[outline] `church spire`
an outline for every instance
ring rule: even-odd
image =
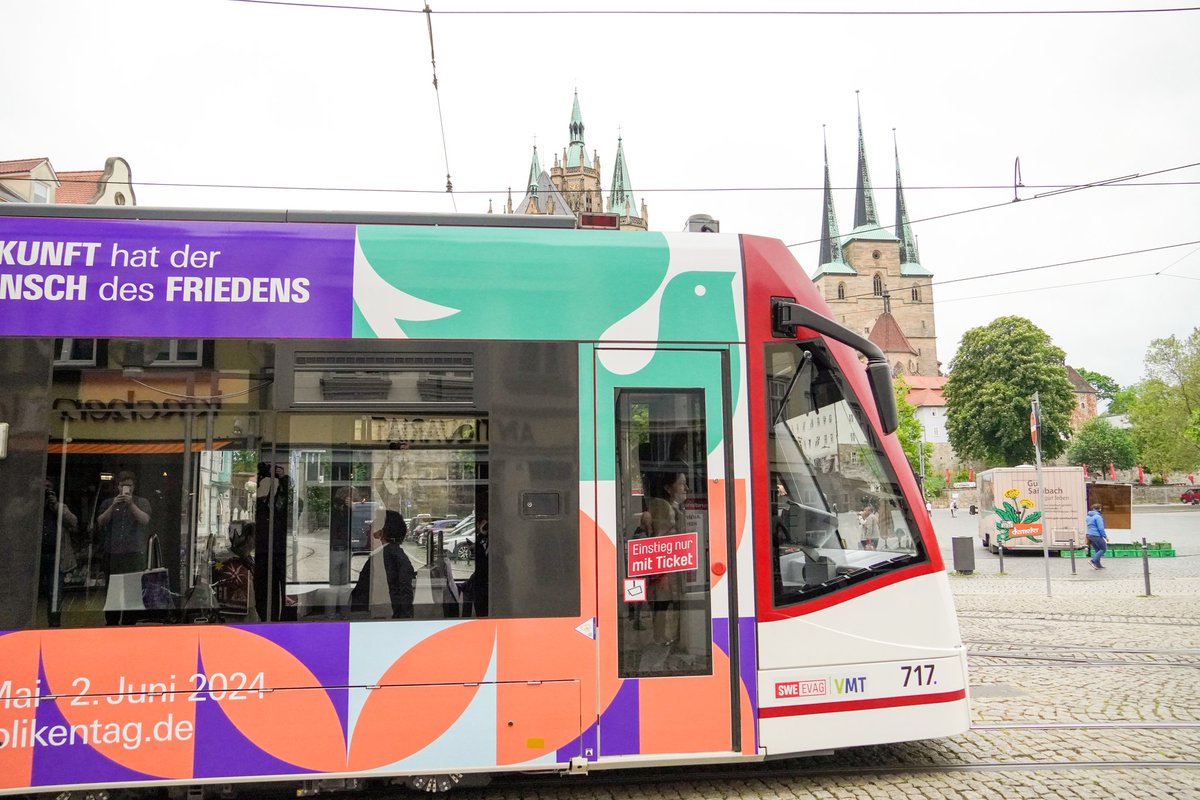
[[[834,263],[845,263],[841,247],[840,235],[832,193],[827,147],[825,140],[825,132],[823,127],[824,171],[824,194],[819,265],[824,265]]]
[[[634,217],[638,214],[623,150],[623,139],[619,136],[609,200],[609,211],[627,217]]]
[[[895,129],[893,129],[896,169],[896,220],[895,235],[900,241],[900,261],[901,265],[912,263],[916,264],[920,261],[918,253],[916,240],[912,233],[908,217],[902,186],[898,152],[898,144],[895,137]]]
[[[540,165],[536,143],[533,147],[533,152],[529,175],[527,183],[527,189],[530,194],[536,195],[539,178],[542,172]]]
[[[856,187],[856,196],[854,225],[856,229],[866,227],[878,227],[878,221],[872,187],[866,160],[861,113],[861,105],[858,109],[858,171]],[[856,89],[856,106],[858,103],[858,93]]]
[[[565,167],[584,167],[591,168],[591,163],[586,151],[584,136],[584,130],[577,89],[574,95],[572,112],[569,126],[570,138],[570,145],[567,151]]]

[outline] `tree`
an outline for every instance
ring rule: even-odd
[[[915,472],[919,473],[921,466],[922,426],[915,413],[915,407],[906,400],[910,387],[901,377],[896,377],[893,384],[899,416],[899,424],[897,434],[903,449]],[[925,456],[925,464],[929,464],[932,459],[932,445],[924,442]]]
[[[1110,403],[1121,389],[1120,385],[1112,378],[1101,373],[1092,371],[1085,368],[1077,368],[1078,374],[1091,384],[1098,392],[1099,399]]]
[[[1200,465],[1200,328],[1196,328],[1188,338],[1182,341],[1173,336],[1152,341],[1145,358],[1147,378],[1141,383],[1129,413],[1134,429],[1134,439],[1143,462],[1151,471],[1188,470]]]
[[[961,458],[975,458],[994,465],[1032,463],[1036,454],[1028,429],[1033,392],[1039,392],[1042,410],[1039,437],[1044,459],[1053,459],[1063,452],[1070,434],[1070,421],[1075,402],[1074,390],[1064,365],[1065,355],[1062,349],[1054,345],[1047,334],[1027,319],[1008,315],[967,331],[953,360],[944,392],[947,402],[947,431],[954,450]]]
[[[1088,464],[1102,467],[1110,463],[1121,469],[1129,469],[1137,465],[1137,456],[1134,442],[1129,432],[1115,427],[1105,419],[1097,417],[1087,420],[1080,428],[1073,438],[1068,449],[1068,461],[1073,464]]]
[[[1107,408],[1107,414],[1111,415],[1120,414],[1128,414],[1136,400],[1139,389],[1139,385],[1135,385],[1123,387],[1118,390],[1111,399]]]

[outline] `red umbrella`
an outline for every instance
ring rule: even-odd
[[[945,468],[945,481],[948,486],[951,482],[951,476],[949,468]]]
[[[1138,463],[1138,479],[1139,483],[1144,483],[1144,474],[1142,465]]]
[[[975,474],[973,468],[969,468],[969,471],[968,480],[972,482],[975,480]]]
[[[1116,481],[1115,467],[1113,463],[1110,462],[1110,476],[1111,480]]]
[[[1088,475],[1088,471],[1087,464],[1083,462],[1082,467],[1085,479],[1086,480]]]
[[[1195,478],[1194,473],[1189,473],[1189,483],[1194,484],[1195,482]]]

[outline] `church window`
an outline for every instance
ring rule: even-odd
[[[845,300],[845,286],[844,282],[839,282],[837,286],[837,300]]]
[[[879,297],[883,295],[883,281],[880,274],[876,273],[873,278],[873,292],[875,296]]]
[[[921,294],[919,285],[914,285],[911,290],[911,298],[913,302],[920,302],[921,298]]]

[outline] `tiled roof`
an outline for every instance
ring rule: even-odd
[[[1085,393],[1098,394],[1099,392],[1072,367],[1066,364],[1067,375],[1073,386],[1076,393]]]
[[[910,388],[906,397],[907,403],[918,407],[946,405],[943,390],[948,378],[943,376],[904,375],[903,380]]]
[[[71,204],[87,204],[100,190],[100,181],[103,175],[103,170],[63,172],[58,173],[60,185],[55,194],[55,202]]]
[[[916,355],[917,351],[904,335],[894,317],[889,312],[884,312],[876,321],[874,326],[868,337],[870,341],[876,344],[886,353],[906,352]]]
[[[32,159],[27,159],[0,161],[0,175],[25,173],[30,171],[35,167],[40,164],[49,160],[46,158],[36,158]]]

